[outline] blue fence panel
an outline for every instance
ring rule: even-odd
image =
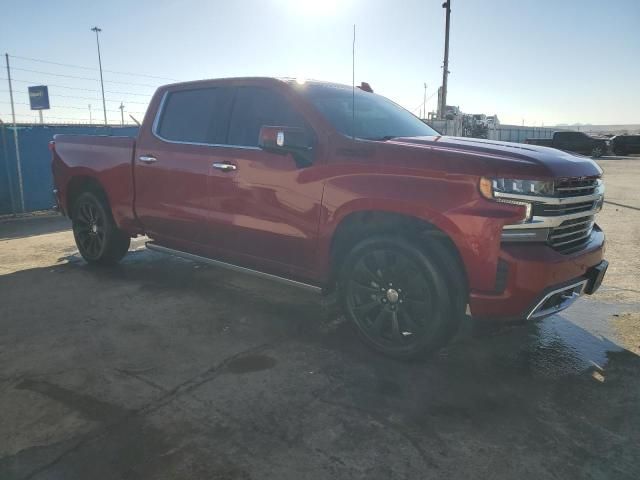
[[[122,136],[137,136],[138,127],[110,127],[42,125],[31,126],[17,126],[18,130],[25,208],[26,212],[49,209],[53,204],[52,190],[53,184],[51,169],[51,155],[47,145],[55,134],[117,135]],[[20,213],[19,187],[16,163],[16,156],[13,132],[13,127],[7,125],[0,136],[0,154],[3,161],[0,162],[0,214]]]
[[[18,210],[18,201],[15,188],[17,185],[14,166],[15,166],[14,153],[12,157],[9,153],[14,152],[13,147],[13,132],[8,129],[3,125],[0,125],[0,214],[12,213]]]

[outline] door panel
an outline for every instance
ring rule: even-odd
[[[314,269],[317,230],[320,217],[322,182],[312,180],[312,171],[314,167],[298,168],[292,156],[268,153],[259,149],[227,148],[217,154],[215,161],[225,161],[237,166],[235,171],[225,172],[212,168],[210,174],[211,202],[211,220],[209,236],[213,245],[227,255],[231,255],[240,263],[249,263],[281,274],[304,275]]]
[[[210,206],[208,183],[210,155],[205,146],[163,144],[158,148],[143,149],[144,155],[155,157],[157,161],[148,165],[136,158],[136,212],[146,231],[153,238],[187,239],[199,244],[205,240],[206,223]]]

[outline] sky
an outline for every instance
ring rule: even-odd
[[[356,23],[355,77],[415,113],[419,113],[427,83],[428,110],[436,109],[437,87],[441,84],[444,41],[444,11],[441,0],[221,0],[54,1],[21,0],[4,7],[0,29],[0,53],[9,53],[18,121],[30,121],[38,116],[28,108],[27,86],[48,84],[52,109],[44,113],[45,119],[88,121],[90,103],[94,122],[102,118],[95,35],[90,28],[96,25],[102,28],[100,39],[109,122],[120,121],[119,103],[124,102],[124,113],[141,118],[154,88],[170,81],[239,76],[275,76],[302,77],[351,84],[353,27]],[[574,124],[640,124],[640,0],[452,0],[448,105],[457,105],[466,113],[497,114],[502,123],[534,125]],[[4,61],[0,73],[0,120],[10,121],[10,106]],[[45,63],[41,60],[84,67],[78,68]]]

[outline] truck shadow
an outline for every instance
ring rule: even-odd
[[[496,367],[504,373],[529,377],[557,378],[603,368],[609,359],[608,353],[625,351],[613,339],[613,333],[604,328],[612,315],[625,307],[591,301],[587,307],[574,308],[540,322],[494,329],[472,329],[469,318],[464,332],[448,347],[419,362],[398,362],[375,354],[361,344],[353,327],[334,309],[323,308],[317,296],[255,278],[160,254],[141,248],[129,252],[121,264],[110,268],[94,267],[86,264],[77,253],[60,259],[69,263],[51,268],[24,270],[0,278],[6,289],[13,283],[28,284],[45,274],[60,273],[72,276],[87,287],[86,281],[98,286],[107,296],[110,288],[127,289],[137,292],[138,297],[157,298],[160,302],[186,294],[198,297],[208,305],[212,305],[212,313],[223,308],[231,318],[239,316],[255,319],[261,330],[272,330],[280,335],[329,350],[352,361],[394,372],[458,366],[462,363],[467,372]],[[597,335],[580,325],[599,325],[598,332],[608,331],[609,336]],[[48,295],[56,295],[56,284],[49,286]],[[135,302],[135,297],[127,296],[127,303]],[[207,311],[197,314],[207,317]],[[134,303],[127,308],[137,308]]]
[[[199,399],[231,413],[242,398],[260,398],[246,417],[238,416],[229,437],[237,435],[252,448],[259,448],[256,438],[267,438],[280,448],[294,448],[278,440],[298,431],[313,447],[314,431],[341,431],[342,442],[326,452],[337,459],[349,454],[339,445],[366,445],[370,438],[379,438],[385,449],[404,455],[408,448],[421,462],[415,471],[448,465],[471,476],[475,468],[486,468],[486,455],[509,456],[509,463],[496,478],[509,478],[520,462],[542,465],[535,478],[576,477],[575,465],[621,479],[619,468],[640,472],[640,461],[634,457],[640,429],[640,357],[617,343],[614,333],[603,335],[609,316],[626,306],[589,304],[536,323],[489,332],[469,331],[447,348],[421,361],[399,362],[373,353],[359,341],[352,326],[339,315],[321,308],[316,296],[246,276],[141,249],[129,253],[121,265],[111,268],[93,268],[73,254],[64,265],[26,270],[0,276],[3,314],[0,318],[4,359],[0,372],[4,382],[14,386],[35,385],[29,378],[37,377],[54,385],[79,360],[97,384],[111,385],[115,392],[123,390],[122,376],[114,375],[124,364],[140,378],[162,388],[173,389],[175,378],[197,377],[212,367],[201,358],[217,351],[235,353],[265,347],[252,357],[234,359],[225,371],[239,379],[227,402],[221,389],[198,389]],[[167,437],[159,449],[126,459],[133,465],[180,441]],[[128,396],[135,397],[150,385],[141,382],[137,393],[134,383],[127,383]],[[118,417],[120,410],[104,410],[104,423]],[[251,378],[262,378],[258,394],[252,388]],[[68,407],[74,408],[75,397],[68,394]]]

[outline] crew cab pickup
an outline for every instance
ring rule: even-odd
[[[587,155],[598,158],[607,153],[608,149],[608,144],[606,139],[588,135],[583,132],[559,131],[553,133],[552,139],[542,138],[529,138],[525,139],[525,144],[546,146],[566,151]]]
[[[148,235],[147,248],[253,274],[335,297],[368,345],[395,357],[410,358],[445,344],[466,313],[478,319],[513,320],[542,318],[568,307],[580,294],[591,294],[599,287],[608,263],[603,258],[605,236],[594,220],[603,203],[602,171],[591,159],[545,147],[441,136],[409,112],[371,90],[329,83],[260,78],[237,78],[173,84],[159,88],[152,98],[137,138],[98,136],[56,135],[51,145],[55,191],[60,209],[71,218],[78,250],[87,262],[103,265],[117,263],[127,252],[131,236]]]

